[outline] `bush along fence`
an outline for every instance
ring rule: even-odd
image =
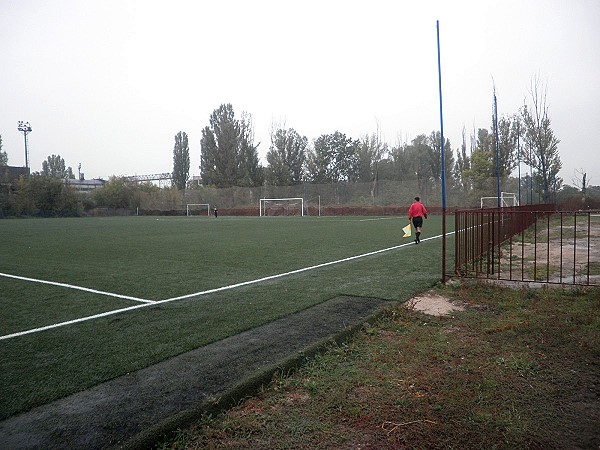
[[[453,276],[511,281],[584,286],[600,286],[600,211],[557,211],[555,205],[529,205],[518,207],[459,210],[455,211],[455,267]]]

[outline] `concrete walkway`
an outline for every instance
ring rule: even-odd
[[[123,376],[0,422],[0,449],[98,449],[126,447],[146,447],[164,432],[173,430],[198,417],[204,412],[226,407],[256,389],[261,383],[268,382],[276,370],[296,365],[324,344],[336,338],[342,338],[368,319],[391,304],[383,300],[351,297],[338,297],[308,309],[257,328],[183,354],[147,368]]]

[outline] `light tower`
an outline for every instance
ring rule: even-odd
[[[18,130],[22,132],[24,136],[25,150],[25,158],[26,168],[29,168],[28,147],[27,142],[27,134],[31,132],[32,130],[31,126],[30,126],[29,122],[19,121],[18,124]]]

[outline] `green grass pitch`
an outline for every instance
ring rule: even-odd
[[[0,276],[0,337],[137,305],[141,308],[0,341],[0,419],[198,347],[264,324],[340,295],[371,297],[402,301],[434,284],[441,276],[441,239],[433,239],[365,257],[221,291],[153,305],[110,295],[114,294],[146,300],[159,301],[247,282],[413,242],[401,237],[406,218],[392,217],[249,217],[131,217],[123,218],[33,219],[0,221],[2,248],[0,255],[0,273],[65,284],[71,287],[51,285]],[[441,217],[433,217],[426,221],[422,239],[441,234]],[[94,292],[78,290],[72,287],[82,287]]]

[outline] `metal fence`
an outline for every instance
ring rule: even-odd
[[[556,211],[555,205],[530,205],[519,207],[460,210],[455,211],[455,261],[454,276],[512,281],[591,286],[600,286],[600,211]]]
[[[196,185],[186,189],[183,201],[183,209],[186,203],[207,203],[224,208],[239,208],[256,207],[258,212],[260,198],[283,198],[302,197],[306,207],[331,206],[402,206],[409,207],[415,196],[419,196],[428,209],[442,206],[441,183],[430,179],[418,179],[394,180],[380,179],[369,182],[341,182],[326,184],[306,183],[290,186],[281,186],[265,185],[257,187],[238,187],[220,188]],[[464,186],[449,182],[446,191],[447,206],[459,208],[480,207],[481,197],[495,195],[496,191],[496,177],[478,181],[478,187]],[[503,182],[503,189],[509,192],[518,192],[518,181],[510,179]],[[538,203],[530,200],[526,203]]]

